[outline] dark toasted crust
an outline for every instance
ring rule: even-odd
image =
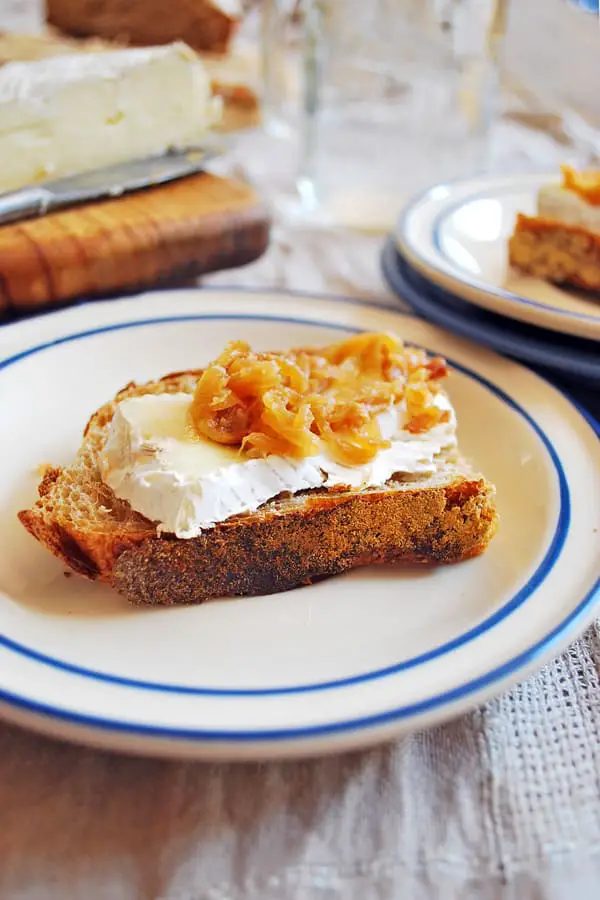
[[[519,213],[514,232],[509,241],[509,260],[511,265],[523,272],[559,284],[566,284],[591,292],[600,291],[600,235],[583,227],[540,217],[531,217]]]
[[[170,605],[202,602],[210,598],[273,593],[286,590],[363,565],[382,563],[453,563],[483,553],[498,527],[492,489],[483,478],[457,478],[453,483],[425,488],[419,483],[391,482],[383,489],[358,492],[307,493],[304,497],[267,505],[258,513],[234,518],[193,539],[181,540],[168,536],[157,536],[153,525],[146,520],[146,527],[120,535],[90,534],[44,519],[35,508],[18,513],[26,529],[69,567],[83,576],[108,582],[133,603]]]
[[[451,563],[483,552],[496,529],[496,516],[489,489],[483,480],[463,481],[447,486],[425,490],[400,484],[381,491],[308,496],[295,510],[288,508],[259,517],[245,517],[215,528],[192,540],[177,540],[153,537],[119,555],[114,567],[112,584],[132,602],[153,604],[198,603],[212,597],[261,594],[283,591],[366,564],[400,562]]]

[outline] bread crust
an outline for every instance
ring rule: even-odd
[[[50,23],[65,32],[77,36],[94,36],[110,40],[119,40],[142,45],[165,44],[181,38],[196,49],[218,53],[226,52],[239,21],[238,17],[229,14],[214,0],[171,0],[167,11],[162,3],[149,4],[140,0],[128,0],[127,4],[119,0],[47,0],[47,18]]]
[[[84,577],[107,582],[133,603],[170,605],[201,602],[217,597],[265,594],[288,590],[359,566],[381,563],[451,563],[471,558],[484,551],[498,527],[493,487],[458,458],[442,460],[435,477],[396,477],[380,488],[364,490],[316,490],[274,499],[255,512],[236,516],[193,538],[185,540],[157,533],[156,525],[130,509],[102,484],[94,462],[105,438],[117,402],[127,396],[192,390],[199,372],[172,373],[159,381],[139,386],[130,384],[89,419],[78,463],[90,477],[89,484],[76,487],[104,510],[102,522],[86,524],[62,498],[65,482],[74,478],[72,469],[48,469],[39,486],[40,499],[33,508],[19,513],[19,519],[31,534],[69,567]]]
[[[442,488],[406,490],[390,488],[381,491],[310,498],[296,510],[247,518],[209,530],[203,536],[185,541],[150,538],[120,554],[113,570],[113,585],[133,602],[155,604],[198,603],[212,597],[268,594],[287,590],[361,566],[380,563],[451,563],[477,555],[485,549],[495,528],[495,514],[483,481],[464,481]]]
[[[570,285],[591,292],[600,292],[600,235],[583,227],[540,217],[532,217],[519,213],[514,232],[509,241],[509,263],[521,271],[554,283]]]

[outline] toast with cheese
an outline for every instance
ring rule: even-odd
[[[547,219],[519,214],[514,231],[509,241],[509,263],[523,273],[560,285],[571,286],[591,293],[600,292],[600,233],[596,233],[583,226]]]
[[[562,167],[562,182],[543,185],[538,191],[536,215],[518,214],[514,230],[509,240],[509,261],[512,266],[524,273],[561,285],[571,286],[589,292],[600,292],[600,171],[579,172],[566,165]]]
[[[158,531],[156,523],[135,512],[127,502],[118,498],[101,478],[100,459],[117,406],[123,399],[151,394],[194,394],[201,371],[172,374],[144,385],[130,384],[92,416],[85,430],[83,444],[74,463],[64,468],[48,468],[39,487],[39,501],[18,516],[29,532],[76,573],[107,583],[135,604],[195,604],[212,598],[280,592],[358,567],[375,563],[454,563],[484,552],[498,525],[493,486],[471,469],[455,450],[440,455],[434,474],[418,475],[396,474],[383,485],[367,489],[321,488],[277,496],[254,511],[235,515],[186,540]]]

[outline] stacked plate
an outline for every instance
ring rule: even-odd
[[[417,198],[405,209],[395,233],[384,248],[382,260],[383,271],[389,286],[421,316],[455,333],[563,377],[583,388],[600,388],[600,297],[562,288],[512,271],[507,260],[507,244],[518,211],[534,215],[538,189],[556,176],[536,175],[488,177],[436,186]]]

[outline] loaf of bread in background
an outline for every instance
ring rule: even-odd
[[[79,36],[95,36],[110,40],[122,41],[128,44],[157,45],[181,40],[198,50],[220,53],[226,52],[243,10],[238,0],[47,0],[47,18],[50,23],[68,34]]]

